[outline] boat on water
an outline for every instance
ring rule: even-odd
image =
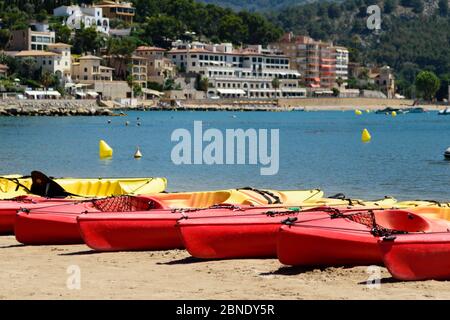
[[[386,107],[386,108],[375,111],[376,114],[391,114],[392,112],[396,112],[397,114],[402,113],[401,109],[399,108]]]
[[[438,113],[438,115],[450,115],[450,108],[445,108],[447,109],[440,110]]]

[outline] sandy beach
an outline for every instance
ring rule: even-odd
[[[0,284],[0,299],[409,299],[450,299],[450,287],[448,282],[429,281],[423,282],[397,282],[392,279],[386,269],[380,268],[380,274],[373,278],[381,279],[380,286],[367,287],[369,275],[367,267],[345,268],[311,269],[284,267],[275,259],[230,260],[226,261],[201,261],[190,258],[187,252],[178,250],[158,252],[95,253],[84,245],[27,247],[17,243],[14,237],[0,237],[0,259],[1,263]],[[68,289],[67,283],[71,266],[79,267],[80,275],[80,289]]]

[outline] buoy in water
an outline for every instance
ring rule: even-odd
[[[372,111],[370,109],[366,109],[366,113],[370,113]]]
[[[142,152],[141,154],[140,150],[138,146],[134,155],[134,157],[135,159],[142,158]]]
[[[140,126],[142,124],[139,122],[137,122],[137,126]]]
[[[359,115],[357,116],[362,115],[362,112],[361,111],[357,109],[356,111],[355,109],[355,115]]]
[[[450,160],[450,146],[444,153],[444,155],[445,159]]]
[[[125,124],[127,127],[129,125],[129,121],[126,121]]]
[[[111,122],[111,120],[106,121],[108,122],[109,125]]]
[[[397,116],[397,112],[396,111],[392,111],[391,115],[393,116],[391,117],[396,117]]]
[[[364,129],[362,133],[362,138],[361,138],[363,143],[367,143],[371,141],[371,135],[367,129]]]
[[[99,145],[99,156],[101,159],[108,158],[112,157],[113,153],[113,150],[104,140],[100,140]]]

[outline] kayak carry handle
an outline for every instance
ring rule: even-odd
[[[297,217],[290,217],[286,219],[281,221],[282,224],[290,226],[294,224],[298,219]]]

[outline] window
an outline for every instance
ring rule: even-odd
[[[84,72],[87,73],[88,71],[88,69],[86,68],[84,68]]]

